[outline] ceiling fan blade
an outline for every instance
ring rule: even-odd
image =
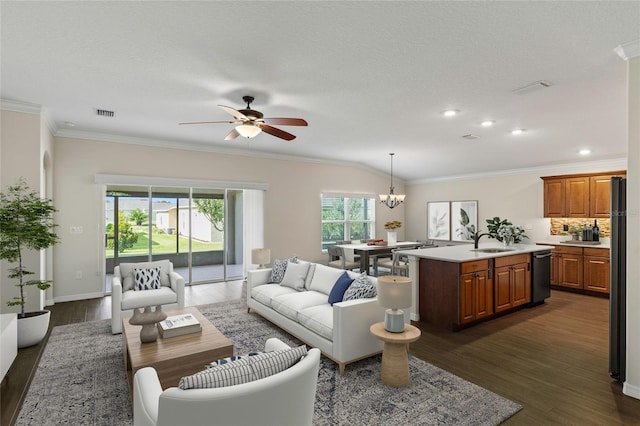
[[[299,118],[263,118],[261,121],[268,124],[275,125],[279,125],[300,126],[309,126],[306,120]]]
[[[292,134],[282,130],[263,123],[256,123],[264,132],[285,140],[290,141],[296,138],[296,136]]]
[[[239,111],[233,108],[226,106],[222,105],[218,105],[218,106],[238,120],[249,120],[249,118]]]
[[[208,121],[190,122],[186,122],[178,123],[179,125],[183,125],[202,124],[223,124],[221,123],[227,124],[231,124],[241,122],[241,120],[234,120],[230,121]]]
[[[241,135],[239,133],[235,128],[229,132],[226,136],[224,140],[232,140]]]

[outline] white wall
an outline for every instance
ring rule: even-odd
[[[534,170],[505,172],[500,175],[443,180],[424,183],[412,183],[407,185],[407,196],[406,219],[408,226],[406,231],[408,239],[427,239],[427,202],[436,201],[453,201],[478,200],[478,230],[487,232],[486,219],[497,216],[508,219],[514,224],[528,228],[525,233],[530,237],[524,243],[533,243],[550,239],[550,219],[543,217],[543,183],[541,176],[620,170],[626,169],[626,160],[606,161],[541,168]]]
[[[230,155],[208,152],[200,152],[66,138],[56,138],[54,147],[56,162],[54,170],[54,188],[57,208],[56,221],[60,226],[62,241],[54,250],[55,289],[54,298],[58,301],[100,296],[103,290],[102,275],[103,262],[101,245],[105,239],[102,233],[102,203],[104,187],[93,182],[95,173],[152,176],[170,178],[260,182],[267,183],[269,188],[265,195],[265,247],[271,248],[272,258],[280,258],[294,254],[308,260],[326,262],[328,256],[321,251],[320,201],[322,192],[358,193],[375,193],[388,191],[388,175],[352,165]],[[404,222],[404,206],[391,210],[378,204],[376,212],[378,226],[376,232],[378,236],[386,236],[383,226],[385,221],[396,219]],[[70,226],[83,226],[83,234],[69,234]],[[397,182],[397,192],[405,191],[402,182]],[[75,279],[79,270],[83,278]],[[398,238],[404,238],[402,227]]]

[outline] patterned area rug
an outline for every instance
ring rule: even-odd
[[[414,357],[410,359],[411,386],[399,389],[385,386],[379,382],[380,355],[347,366],[345,375],[340,377],[336,363],[322,357],[313,425],[497,425],[523,408],[517,404]],[[132,408],[122,356],[121,335],[111,336],[109,320],[54,327],[19,416],[17,425],[132,425]],[[293,346],[301,343],[256,314],[247,314],[245,301],[199,306],[200,311],[224,334],[234,342],[235,354],[244,354],[253,350],[261,350],[265,339],[275,336]]]

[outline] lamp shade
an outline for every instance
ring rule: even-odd
[[[241,125],[240,125],[235,128],[238,133],[242,136],[248,138],[252,138],[258,135],[262,130],[261,128],[255,125],[249,123],[245,123]]]
[[[252,263],[255,264],[262,265],[269,264],[271,260],[270,248],[256,248],[252,250]]]
[[[378,302],[381,306],[392,309],[397,309],[406,308],[412,306],[412,280],[407,277],[389,275],[378,277],[378,283],[377,292]]]

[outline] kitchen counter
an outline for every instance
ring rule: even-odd
[[[460,244],[460,245],[419,249],[400,250],[399,253],[407,255],[411,257],[438,260],[459,263],[494,258],[554,249],[552,245],[527,244],[513,244],[508,247],[510,251],[494,253],[486,253],[474,251],[473,244]],[[498,242],[482,242],[478,244],[479,249],[494,248],[503,248],[502,244]]]
[[[608,239],[605,241],[600,241],[600,244],[594,244],[584,243],[579,241],[575,242],[564,242],[567,241],[571,241],[568,239],[564,240],[558,241],[543,241],[537,242],[537,244],[552,245],[567,246],[578,247],[593,248],[597,248],[610,249],[610,242]]]

